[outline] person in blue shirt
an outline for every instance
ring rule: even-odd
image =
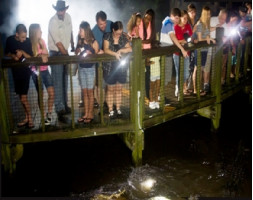
[[[98,42],[100,51],[98,52],[100,53],[104,53],[103,50],[103,37],[105,33],[110,32],[111,32],[111,25],[112,21],[108,20],[107,21],[107,16],[105,12],[101,11],[99,11],[96,15],[96,22],[97,24],[93,27],[92,31],[96,41]]]
[[[111,27],[112,21],[108,20],[107,21],[107,16],[105,12],[103,11],[98,11],[96,15],[96,24],[93,28],[92,31],[96,41],[98,42],[99,46],[99,50],[98,54],[102,54],[104,53],[103,46],[103,38],[105,33],[107,33],[111,32]],[[95,99],[98,101],[94,103],[95,108],[96,107],[99,107],[100,97],[100,91],[98,87],[98,69],[96,66],[96,84],[94,94],[95,92]],[[104,87],[105,89],[105,83],[103,80],[103,96],[105,96]]]

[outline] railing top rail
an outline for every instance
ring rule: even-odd
[[[175,45],[170,45],[172,46],[156,47],[158,48],[147,49],[143,50],[143,57],[151,57],[165,55],[172,55],[172,54],[177,52],[181,52],[179,48]],[[205,42],[207,41],[203,41],[195,44],[191,43],[186,43],[188,44],[184,45],[184,49],[187,51],[189,51],[205,47],[210,47],[217,46],[217,44],[211,44],[209,45]]]
[[[77,63],[93,63],[104,62],[115,61],[116,59],[115,57],[107,54],[98,54],[94,55],[87,55],[86,57],[78,56],[63,56],[65,55],[59,56],[52,56],[48,58],[48,62],[46,63],[42,63],[42,61],[40,57],[36,57],[28,58],[26,59],[22,62],[15,61],[5,56],[2,60],[2,67],[6,68],[19,67],[31,65],[38,65],[36,66],[45,65],[50,65],[59,64],[66,63],[64,64]],[[177,52],[181,52],[180,51],[175,45],[170,45],[172,46],[159,47],[146,50],[143,50],[143,58],[150,57],[166,55],[170,55]],[[200,42],[196,44],[185,45],[184,48],[188,51],[205,47],[209,47],[216,46],[216,44],[211,44],[209,45],[205,42]]]

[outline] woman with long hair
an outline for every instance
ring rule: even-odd
[[[109,118],[112,119],[116,117],[121,117],[122,115],[121,107],[122,101],[122,84],[126,84],[127,70],[127,65],[121,66],[119,61],[120,61],[122,54],[128,53],[132,51],[129,41],[126,36],[123,32],[123,26],[121,21],[117,21],[112,24],[112,32],[104,35],[104,53],[117,57],[117,61],[110,62],[104,63],[103,70],[104,68],[104,78],[107,85],[107,93],[106,100],[108,105],[109,111]],[[115,105],[116,103],[116,113],[114,112],[113,107],[114,99],[116,100]]]
[[[149,108],[152,109],[160,108],[159,103],[160,81],[160,57],[154,57],[152,58],[147,58],[146,61],[145,85],[146,91],[146,96],[149,100]],[[140,32],[140,36],[142,40],[143,48],[144,49],[148,49],[152,48],[155,44],[156,37],[155,22],[155,13],[153,9],[147,9],[142,20]]]
[[[202,9],[200,20],[198,21],[196,30],[198,41],[206,41],[208,45],[209,44],[212,42],[212,43],[216,43],[216,41],[214,39],[210,38],[210,25],[211,11],[209,7],[208,6],[204,6]],[[208,83],[209,77],[209,72],[205,72],[204,68],[206,64],[208,49],[209,48],[201,48],[201,62],[202,72],[204,76],[204,88]],[[193,82],[194,94],[196,94],[196,74],[197,70],[195,66],[193,76]],[[207,92],[203,91],[201,93],[202,97],[204,95],[206,95],[206,93]]]
[[[137,13],[133,13],[127,24],[128,37],[129,36],[131,38],[136,38],[140,37],[139,35],[140,29],[139,31],[142,18],[141,14],[138,11]]]
[[[84,111],[84,115],[80,118],[78,120],[79,123],[90,123],[93,121],[94,115],[93,111],[94,103],[94,94],[95,72],[95,63],[85,63],[83,64],[79,64],[78,71],[81,88],[83,93]],[[78,42],[77,47],[75,52],[77,55],[84,56],[91,54],[97,54],[99,50],[99,46],[97,41],[95,39],[90,27],[89,23],[85,21],[82,21],[79,27]]]
[[[45,42],[42,38],[42,33],[41,28],[39,24],[31,24],[29,28],[29,37],[31,41],[33,54],[36,57],[41,57],[43,62],[46,63],[48,60],[48,51]],[[48,65],[43,65],[45,66],[39,66],[40,74],[42,81],[45,86],[47,90],[48,96],[48,111],[45,115],[45,125],[50,125],[52,121],[52,112],[54,100],[54,90],[52,78],[50,74],[48,69]],[[32,77],[38,93],[38,74],[37,70],[35,66],[31,67],[32,73]]]

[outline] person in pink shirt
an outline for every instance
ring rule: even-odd
[[[140,33],[140,38],[142,39],[143,49],[150,49],[151,47],[152,42],[155,41],[156,34],[155,27],[155,14],[153,10],[151,9],[147,9],[145,13],[140,25],[140,29],[139,35]]]
[[[191,26],[188,22],[188,18],[189,18],[187,11],[183,10],[181,13],[180,23],[175,25],[174,29],[175,31],[175,35],[179,42],[179,43],[183,45],[187,43],[187,38],[191,38],[192,34],[192,30]],[[189,57],[185,57],[187,58],[184,58],[184,82],[183,91],[184,95],[188,95],[190,94],[187,90],[187,82],[189,75]],[[179,63],[180,53],[175,53],[173,56],[174,61],[175,65],[176,77],[176,88],[178,88],[179,84]],[[189,56],[189,51],[188,54]]]
[[[47,90],[48,96],[48,111],[45,116],[45,125],[50,125],[52,121],[52,111],[54,100],[54,90],[52,78],[50,74],[48,69],[48,65],[42,65],[44,66],[39,66],[38,69],[34,66],[31,67],[32,73],[32,77],[38,93],[38,74],[39,74],[37,70],[40,70],[40,74],[42,81],[45,86]],[[29,37],[31,41],[32,46],[32,50],[35,57],[41,57],[43,62],[44,63],[48,62],[48,51],[45,42],[41,37],[42,36],[42,32],[39,24],[31,24],[29,28]]]
[[[149,108],[152,109],[159,108],[159,102],[158,102],[160,87],[160,66],[159,57],[155,57],[153,58],[147,58],[146,61],[145,85],[146,91],[146,96],[149,100]],[[150,49],[154,43],[156,38],[155,23],[155,13],[152,9],[148,9],[145,13],[140,25],[140,31],[139,33],[142,40],[142,48],[145,49]]]
[[[138,13],[133,13],[127,24],[128,37],[129,36],[131,38],[136,38],[140,37],[139,32],[140,32],[139,28],[140,30],[140,26],[141,24],[142,18],[141,14],[137,12]]]

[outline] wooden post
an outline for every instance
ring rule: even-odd
[[[6,113],[5,117],[8,118],[9,128],[9,130],[13,130],[14,129],[13,120],[12,112],[10,103],[9,98],[10,100],[10,92],[9,85],[8,70],[10,69],[2,68],[2,72],[0,72],[1,73],[3,73],[3,86],[5,94],[4,97],[5,95],[6,108],[4,109],[7,109],[7,113]]]
[[[145,68],[142,65],[142,43],[141,39],[133,39],[132,44],[133,49],[133,53],[132,70],[133,74],[131,74],[133,82],[131,84],[132,93],[131,94],[131,98],[133,98],[134,105],[131,105],[134,107],[133,112],[134,112],[132,116],[133,116],[134,130],[134,141],[132,154],[132,158],[135,165],[136,166],[140,166],[142,163],[142,151],[144,148],[144,132],[142,128],[144,111],[143,109],[144,99],[145,94],[144,89]]]
[[[69,74],[70,78],[70,82],[71,98],[71,124],[73,130],[75,128],[74,115],[74,99],[73,94],[74,96],[73,89],[73,84],[72,69],[71,64],[68,64],[67,66],[70,73]]]
[[[216,72],[215,59],[216,51],[216,47],[212,47],[211,63],[211,72],[210,76],[211,75],[210,79],[211,83],[210,86],[211,84],[211,95],[213,95],[216,87]]]
[[[214,106],[214,114],[212,118],[212,126],[214,130],[216,130],[218,129],[220,124],[221,110],[221,82],[222,64],[222,58],[223,50],[222,48],[218,48],[218,50],[216,54],[216,60],[215,64],[216,68],[216,84],[215,90],[216,102]]]
[[[197,98],[199,101],[200,99],[200,91],[202,80],[201,82],[200,76],[202,77],[201,75],[202,71],[201,66],[202,68],[201,63],[201,53],[200,49],[197,49],[197,67],[196,82]]]
[[[249,38],[245,38],[245,50],[244,55],[241,56],[244,56],[244,67],[243,65],[244,69],[243,67],[243,74],[245,78],[247,74],[248,61],[248,59],[249,51],[248,53],[249,49]]]
[[[220,124],[221,110],[221,82],[222,70],[223,46],[223,41],[222,39],[224,35],[224,28],[219,27],[216,31],[216,41],[217,43],[215,61],[215,67],[216,73],[215,88],[214,93],[216,97],[216,102],[213,108],[214,110],[214,114],[212,117],[212,127],[215,131],[216,130],[218,129]]]
[[[1,161],[4,166],[4,170],[6,171],[10,171],[8,172],[11,173],[13,172],[13,163],[11,157],[9,141],[10,129],[9,118],[7,117],[8,115],[8,108],[7,103],[6,92],[4,88],[4,75],[2,66],[2,62],[0,62],[0,128],[1,148],[1,154],[2,158]],[[1,37],[0,40],[0,58],[4,57],[3,56],[2,46],[1,41]]]
[[[230,48],[229,47],[228,58],[227,68],[226,75],[226,84],[229,85],[231,84],[230,79],[231,70],[232,64],[232,52]]]
[[[163,108],[164,108],[165,100],[164,101],[165,97],[164,93],[165,89],[164,91],[165,87],[165,55],[163,56],[161,56],[160,61],[160,80],[161,78],[160,85],[160,107]]]
[[[239,83],[239,79],[240,67],[241,54],[242,46],[240,42],[237,48],[236,55],[236,64],[235,75],[235,79],[236,83]]]
[[[38,68],[39,72],[38,77],[38,90],[39,106],[41,115],[42,131],[43,132],[45,132],[45,126],[44,111],[43,98],[42,81],[41,77],[40,66],[38,66],[39,70]]]
[[[180,105],[183,106],[183,94],[184,78],[184,57],[180,55],[179,60],[179,86],[178,84],[179,90],[179,95],[178,93],[179,101]]]
[[[103,91],[103,73],[102,62],[99,62],[98,71],[98,84],[99,92],[101,93],[97,94],[101,97],[99,97],[100,101],[99,103],[100,107],[100,116],[101,124],[104,125],[104,115],[103,108],[104,104],[103,100],[104,102]]]

